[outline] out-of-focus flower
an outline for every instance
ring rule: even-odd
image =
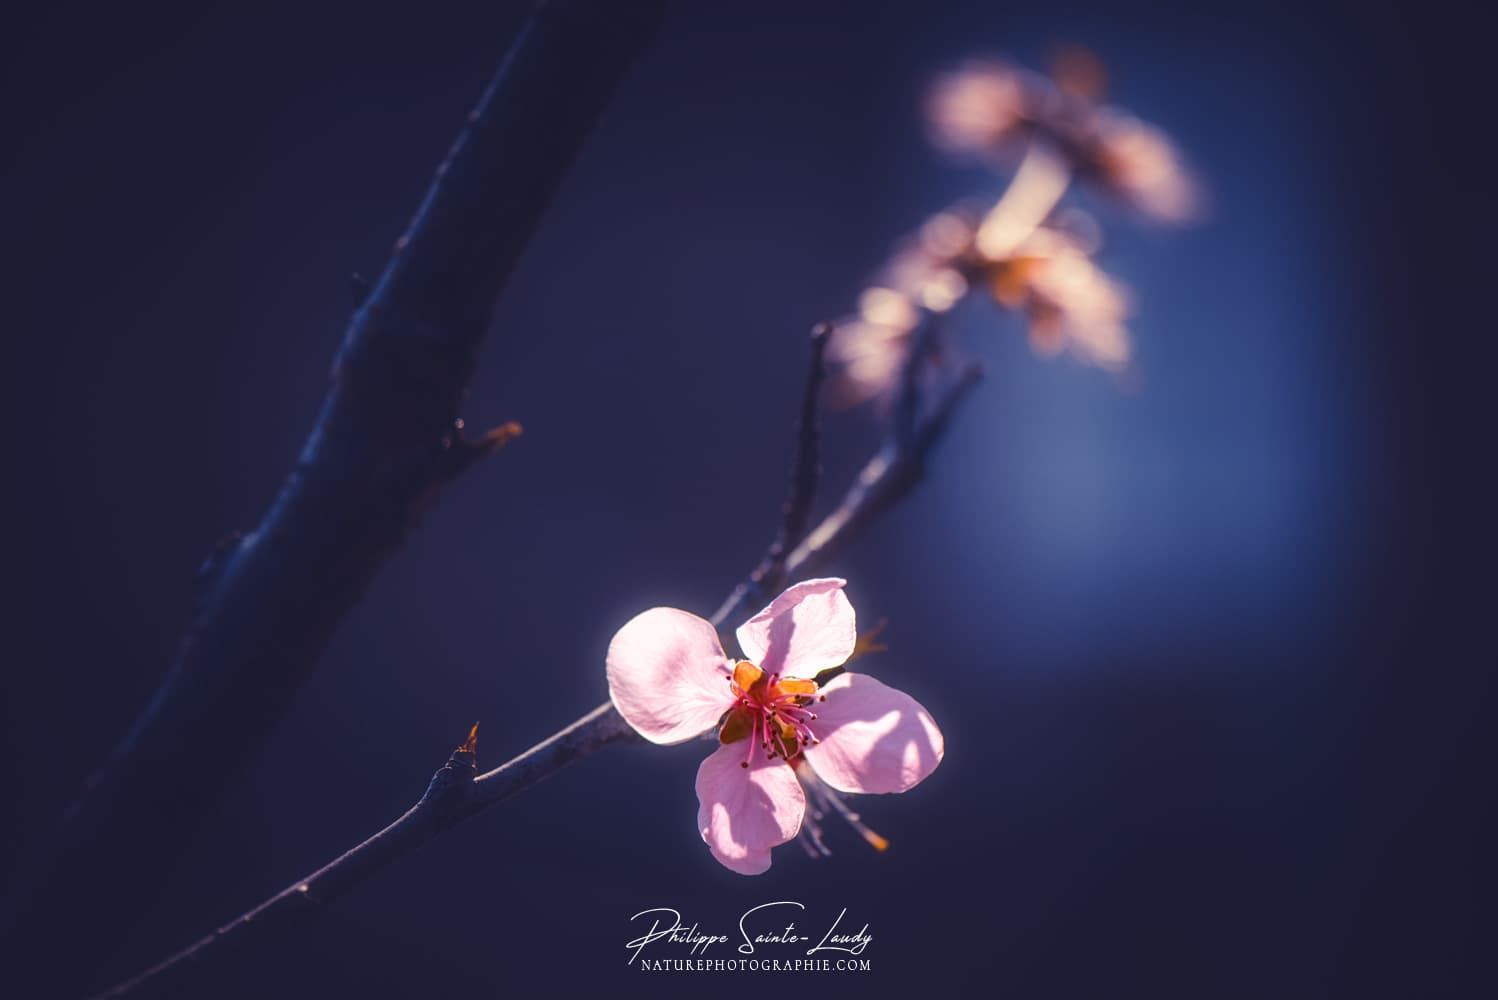
[[[927,114],[932,142],[949,153],[964,155],[987,154],[997,149],[1011,138],[1031,113],[1028,82],[1022,72],[1005,63],[997,61],[972,61],[956,71],[938,78],[928,98]]]
[[[1066,44],[1058,47],[1053,53],[1051,64],[1051,76],[1058,91],[1067,96],[1095,103],[1103,98],[1108,88],[1108,70],[1098,55],[1084,45]]]
[[[748,659],[732,662],[725,656],[712,623],[679,609],[653,608],[628,621],[613,638],[606,658],[611,700],[625,720],[646,739],[659,744],[674,744],[717,728],[719,746],[697,770],[698,828],[716,860],[739,874],[759,874],[770,868],[770,849],[797,836],[807,810],[807,799],[795,768],[806,767],[833,790],[854,793],[904,792],[928,776],[943,759],[943,736],[925,709],[913,699],[861,673],[844,672],[822,686],[814,679],[820,672],[842,665],[856,649],[855,618],[841,579],[816,579],[792,586],[736,631],[740,648]]]
[[[1087,50],[1068,48],[1059,53],[1054,81],[999,60],[973,61],[936,80],[927,108],[933,142],[948,152],[977,156],[993,164],[1018,162],[1004,194],[986,207],[960,206],[935,215],[915,238],[900,248],[861,299],[857,313],[839,322],[827,355],[836,368],[831,385],[833,402],[851,406],[871,399],[889,402],[905,379],[920,326],[955,307],[964,297],[985,290],[1001,305],[1027,314],[1030,340],[1038,354],[1053,355],[1068,349],[1082,360],[1118,373],[1131,362],[1131,344],[1125,321],[1131,309],[1128,291],[1098,268],[1091,257],[1099,242],[1095,223],[1087,221],[1090,236],[1066,224],[1062,200],[1074,181],[1091,183],[1153,220],[1174,224],[1190,221],[1200,208],[1199,189],[1173,143],[1161,131],[1101,102],[1107,80],[1103,64]]]
[[[1104,109],[1098,113],[1093,144],[1094,154],[1092,168],[1101,183],[1142,213],[1161,222],[1176,224],[1188,222],[1197,215],[1200,200],[1196,182],[1185,168],[1174,144],[1160,130],[1126,115]]]
[[[852,406],[871,399],[889,400],[901,379],[918,325],[948,310],[970,291],[986,291],[1002,307],[1022,312],[1028,317],[1030,342],[1038,355],[1053,356],[1068,348],[1081,360],[1117,373],[1127,368],[1133,352],[1125,321],[1131,308],[1128,290],[1097,267],[1091,255],[1099,240],[1089,217],[1079,217],[1063,228],[1055,222],[1040,225],[1058,196],[1050,166],[1035,172],[1020,171],[1034,182],[1018,180],[985,217],[961,209],[941,213],[924,226],[920,236],[898,252],[881,277],[882,283],[863,292],[857,314],[837,324],[828,357],[839,367],[833,385],[835,402]]]
[[[839,369],[832,386],[835,405],[852,406],[887,394],[898,382],[910,350],[912,336],[925,315],[943,313],[954,307],[968,291],[966,272],[975,234],[975,223],[969,212],[953,210],[932,216],[914,239],[897,251],[876,284],[861,295],[857,313],[838,322],[828,350],[829,358]]]
[[[1173,143],[1160,130],[1100,101],[1107,78],[1100,60],[1084,50],[1070,48],[1057,61],[1055,81],[996,60],[969,62],[956,71],[937,78],[926,110],[933,143],[946,152],[998,161],[1023,142],[1044,144],[1069,161],[1077,176],[1093,182],[1148,218],[1176,225],[1190,221],[1201,207],[1198,187]]]
[[[1030,146],[1001,197],[985,215],[975,234],[974,247],[980,257],[988,261],[1005,260],[1047,220],[1062,199],[1072,179],[1072,170],[1064,158],[1054,153],[1048,145],[1036,143]]]
[[[907,297],[891,289],[874,286],[861,295],[857,313],[836,323],[827,351],[829,359],[838,369],[830,387],[834,406],[851,407],[887,394],[898,381],[910,347],[912,336],[920,319],[920,312]]]
[[[1105,274],[1072,236],[1052,228],[1041,228],[1019,247],[1011,258],[991,263],[986,273],[989,288],[998,303],[1027,313],[1031,343],[1038,354],[1053,355],[1069,347],[1084,360],[1114,372],[1126,369],[1131,357],[1131,343],[1125,323],[1130,307],[1128,290]]]

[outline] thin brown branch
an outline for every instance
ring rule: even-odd
[[[974,363],[963,368],[956,379],[938,396],[929,413],[917,426],[907,441],[898,429],[892,432],[882,448],[860,471],[841,503],[812,531],[789,556],[786,563],[788,577],[806,576],[835,556],[874,518],[903,499],[924,477],[928,459],[957,406],[982,377],[982,367]]]
[[[811,333],[812,348],[796,429],[796,443],[790,492],[782,508],[783,518],[779,535],[771,547],[772,558],[783,561],[783,555],[804,536],[821,473],[820,452],[820,408],[821,388],[826,375],[825,354],[834,329],[832,324],[823,322],[814,327]],[[779,580],[764,585],[769,589],[778,589]]]
[[[610,743],[639,739],[610,705],[604,705],[502,766],[476,777],[475,739],[477,726],[432,779],[420,801],[397,820],[361,844],[153,968],[103,994],[102,998],[205,996],[201,985],[227,963],[305,924],[346,891],[443,832]]]
[[[891,420],[894,441],[902,448],[908,449],[921,424],[922,380],[928,368],[928,361],[935,348],[939,318],[924,312],[920,321],[912,332],[897,384]]]
[[[640,740],[610,703],[604,703],[559,732],[495,770],[473,778],[473,733],[436,775],[421,801],[384,830],[225,926],[135,978],[101,996],[115,1000],[175,996],[188,986],[201,983],[228,961],[289,932],[344,891],[453,826],[480,813],[605,746]],[[894,437],[864,469],[840,505],[783,560],[786,577],[805,576],[820,570],[879,514],[907,495],[921,479],[929,456],[955,408],[982,373],[972,365],[940,397],[907,446],[898,446]],[[720,628],[754,610],[742,584],[711,619]]]
[[[123,947],[149,914],[225,787],[283,715],[340,623],[456,472],[507,438],[503,433],[468,443],[458,439],[458,418],[495,300],[592,125],[659,20],[664,2],[551,0],[530,18],[471,114],[379,279],[361,298],[338,353],[331,387],[298,462],[256,529],[219,551],[201,576],[200,600],[164,682],[102,770],[87,785],[14,901],[4,931],[7,950],[39,967],[19,988],[24,995],[65,994],[82,987],[79,977],[107,972],[108,952]]]
[[[825,354],[834,329],[831,323],[816,324],[811,333],[811,353],[795,430],[795,439],[788,496],[782,507],[782,520],[777,535],[761,561],[745,582],[740,583],[714,616],[715,623],[728,619],[736,610],[754,603],[779,590],[786,578],[786,557],[805,534],[821,473],[819,421],[821,390],[826,375]]]

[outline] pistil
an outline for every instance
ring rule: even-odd
[[[747,737],[749,744],[745,759],[740,765],[746,768],[752,763],[754,747],[759,745],[770,758],[792,759],[806,746],[821,743],[810,726],[818,716],[808,708],[816,696],[817,686],[814,680],[782,677],[778,674],[767,674],[753,663],[741,660],[728,680],[735,702],[726,716],[719,734],[721,742],[728,744]]]

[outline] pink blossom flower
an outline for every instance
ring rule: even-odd
[[[1201,194],[1194,179],[1185,167],[1175,146],[1162,131],[1122,113],[1105,108],[1098,116],[1095,145],[1095,171],[1103,182],[1137,210],[1159,222],[1178,225],[1191,221],[1200,213]]]
[[[1043,226],[1021,245],[1010,259],[993,262],[989,268],[990,291],[1003,306],[1025,310],[1030,319],[1030,338],[1033,349],[1041,355],[1053,355],[1068,347],[1083,360],[1116,373],[1127,369],[1133,352],[1125,321],[1131,306],[1127,289],[1104,273],[1071,235]]]
[[[1106,86],[1106,71],[1095,55],[1072,47],[1057,61],[1055,81],[999,61],[972,62],[936,80],[926,106],[932,142],[947,153],[1003,163],[1021,147],[1033,149],[1036,142],[1052,148],[1086,179],[1101,185],[1128,205],[1157,222],[1176,225],[1190,222],[1201,212],[1201,192],[1173,142],[1163,132],[1118,109],[1099,103]]]
[[[1034,88],[1024,73],[1002,62],[983,61],[969,63],[957,71],[940,77],[934,86],[928,101],[927,114],[933,142],[939,147],[953,154],[987,154],[1014,137],[1033,112],[1031,92]]]
[[[827,356],[838,367],[831,386],[834,406],[852,407],[873,399],[889,400],[908,359],[912,336],[924,315],[938,315],[951,310],[969,290],[963,264],[971,249],[975,224],[961,209],[938,213],[925,223],[917,236],[896,252],[875,285],[860,296],[857,314],[837,321]]]
[[[827,786],[846,793],[903,793],[929,775],[943,758],[943,736],[925,709],[913,699],[864,674],[845,672],[822,685],[815,678],[821,672],[842,665],[855,650],[855,618],[841,579],[815,579],[792,586],[736,631],[745,660],[732,661],[725,655],[712,623],[674,608],[652,608],[629,620],[614,637],[607,653],[607,673],[613,705],[636,731],[655,744],[676,744],[717,728],[718,748],[701,763],[696,780],[699,831],[716,859],[733,871],[752,876],[770,868],[770,849],[797,836],[808,805],[794,766],[808,765]]]

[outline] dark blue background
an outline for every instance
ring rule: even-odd
[[[1208,221],[1183,233],[1144,229],[1104,205],[1104,265],[1136,289],[1141,391],[1126,393],[1098,371],[1032,359],[1013,320],[974,309],[962,332],[991,373],[942,446],[929,484],[838,564],[863,622],[888,616],[891,651],[867,667],[925,702],[947,733],[948,759],[917,791],[857,805],[894,846],[882,857],[833,825],[834,858],[814,864],[788,844],[767,876],[749,881],[717,867],[694,832],[696,747],[611,749],[460,829],[350,895],[310,931],[251,960],[224,996],[501,996],[513,990],[905,995],[955,983],[992,996],[1469,996],[1482,952],[1478,807],[1493,796],[1475,745],[1483,702],[1465,687],[1484,571],[1459,518],[1478,503],[1444,474],[1485,454],[1459,441],[1464,399],[1443,381],[1472,367],[1463,337],[1479,325],[1433,281],[1465,256],[1466,204],[1442,139],[1470,123],[1447,104],[1459,25],[1258,11],[1180,14],[926,2],[888,8],[787,4],[679,6],[598,125],[501,302],[468,413],[474,427],[520,418],[527,436],[455,488],[376,583],[193,855],[149,944],[161,952],[232,916],[397,816],[476,718],[482,766],[497,764],[604,699],[603,652],[616,626],[653,603],[711,612],[772,536],[810,323],[845,312],[894,240],[954,197],[997,189],[995,179],[944,164],[923,144],[919,98],[931,73],[967,55],[998,50],[1041,65],[1054,42],[1084,42],[1111,67],[1115,99],[1178,138],[1212,192]],[[349,272],[375,273],[520,19],[519,5],[261,4],[250,11],[67,7],[6,14],[4,195],[5,609],[6,858],[20,858],[157,683],[188,611],[193,571],[218,536],[254,524],[299,449],[350,306]],[[873,977],[648,977],[624,965],[631,913],[665,904],[714,929],[775,898],[871,924]],[[828,500],[862,459],[873,429],[859,413],[829,421]]]

